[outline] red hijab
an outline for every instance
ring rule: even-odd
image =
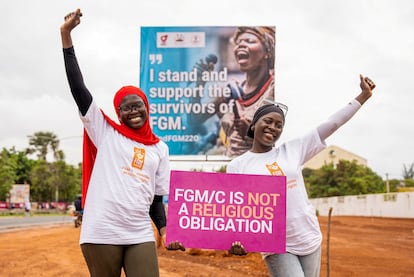
[[[148,100],[144,92],[138,88],[133,86],[124,86],[115,94],[113,102],[116,113],[119,117],[119,106],[123,98],[128,95],[134,94],[140,97],[144,102],[148,114],[147,119],[142,127],[138,129],[134,129],[130,128],[121,122],[119,125],[111,119],[102,111],[105,119],[113,128],[126,137],[145,145],[152,145],[158,143],[160,139],[153,133],[149,121],[149,105]],[[82,207],[84,207],[87,191],[96,156],[97,149],[87,134],[86,130],[84,130],[83,150],[82,179]]]

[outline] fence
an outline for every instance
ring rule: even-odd
[[[327,216],[329,212],[329,208],[333,207],[332,215],[347,216],[367,216],[382,217],[405,218],[414,218],[414,192],[401,192],[397,193],[373,194],[364,195],[331,197],[310,199],[311,202],[317,210],[320,216]]]

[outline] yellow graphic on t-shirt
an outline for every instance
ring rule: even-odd
[[[271,164],[266,164],[266,166],[272,176],[284,176],[284,174],[282,170],[277,163],[278,162],[274,162]]]
[[[134,147],[134,155],[133,160],[131,165],[135,168],[142,169],[144,165],[145,155],[145,149],[143,148]]]

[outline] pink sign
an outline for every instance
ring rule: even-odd
[[[239,174],[175,171],[171,171],[171,179],[170,194],[168,199],[167,244],[174,241],[179,241],[187,248],[228,250],[233,242],[240,241],[247,252],[262,252],[285,253],[286,235],[286,176],[247,175]]]

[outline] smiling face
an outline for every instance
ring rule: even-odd
[[[148,118],[148,112],[146,108],[145,104],[142,98],[135,94],[131,94],[126,96],[122,99],[118,108],[118,117],[120,122],[121,122],[130,128],[134,129],[138,129],[142,127]]]
[[[254,70],[259,67],[267,66],[268,61],[267,60],[268,58],[265,47],[257,36],[248,32],[246,32],[239,35],[235,41],[235,46],[233,50],[237,63],[239,64],[240,70],[244,72]]]
[[[270,112],[259,118],[252,128],[254,132],[254,139],[253,144],[252,151],[257,153],[261,153],[270,151],[275,143],[279,138],[283,132],[284,120],[281,114],[277,112]]]

